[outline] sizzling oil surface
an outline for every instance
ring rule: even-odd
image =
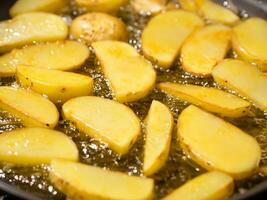
[[[84,135],[80,132],[68,122],[61,119],[57,127],[58,130],[62,131],[72,138],[78,147],[80,154],[80,161],[88,164],[124,172],[130,175],[142,175],[142,166],[144,137],[141,135],[137,142],[127,155],[123,156],[119,156],[109,149],[106,145]],[[183,153],[180,148],[176,138],[176,131],[174,128],[170,154],[166,164],[158,173],[153,176],[155,180],[155,199],[159,199],[171,191],[187,181],[205,171],[188,159]],[[42,196],[45,195],[45,199],[57,199],[55,200],[65,199],[65,196],[56,189],[50,182],[48,176],[50,166],[42,165],[31,167],[18,167],[10,164],[2,163],[0,166],[0,179]],[[260,144],[262,149],[262,157],[261,164],[267,164],[267,112],[265,114],[254,106],[249,116],[237,119],[226,119],[248,133],[254,136]],[[149,96],[139,101],[128,104],[143,121],[148,111],[150,105],[153,99],[159,100],[168,106],[171,110],[176,121],[179,114],[188,104],[173,98],[160,92],[155,89]],[[171,69],[167,70],[157,69],[157,82],[170,81],[170,82],[189,83],[211,87],[218,87],[211,78],[200,78],[192,76],[182,71],[177,60]],[[132,13],[127,6],[119,12],[119,16],[127,23],[130,34],[129,43],[140,51],[140,36],[143,28],[149,19],[149,16],[140,16]],[[94,94],[101,97],[111,98],[111,94],[106,81],[100,71],[98,63],[94,55],[93,55],[78,72],[89,75],[95,79]],[[4,131],[11,130],[21,127],[19,120],[14,118],[7,113],[2,111],[0,114],[0,133]],[[242,193],[256,184],[264,180],[265,178],[257,174],[245,180],[236,182],[236,193]],[[14,78],[0,79],[0,85],[17,85]],[[80,12],[74,11],[70,14],[66,14],[65,18],[69,23],[72,17],[76,16]],[[62,108],[58,105],[59,110]]]

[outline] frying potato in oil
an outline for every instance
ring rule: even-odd
[[[267,91],[266,93],[267,78],[266,74],[262,73],[257,67],[243,61],[232,59],[226,59],[220,63],[213,69],[212,74],[213,77],[216,82],[228,88],[233,90],[246,97],[253,102],[261,109],[264,111],[267,111]]]
[[[210,76],[213,68],[218,62],[223,60],[226,54],[229,49],[232,36],[232,30],[226,26],[222,25],[210,25],[200,29],[192,34],[186,41],[181,50],[181,55],[180,59],[184,70],[192,74],[202,76]]]
[[[197,163],[207,170],[218,170],[230,175],[235,179],[243,179],[253,174],[257,170],[261,156],[261,150],[259,145],[255,139],[238,128],[231,124],[216,116],[202,110],[195,106],[191,105],[183,110],[178,118],[177,127],[177,132],[180,144],[184,152]]]
[[[88,76],[70,72],[65,72],[58,70],[52,70],[32,67],[26,66],[17,66],[16,76],[18,81],[24,88],[28,88],[40,94],[46,95],[51,101],[55,103],[64,102],[74,97],[91,95],[93,88],[93,79]]]
[[[1,133],[0,138],[0,160],[11,163],[21,165],[26,165],[49,164],[52,159],[64,159],[74,161],[78,161],[78,150],[74,142],[66,135],[58,131],[42,128],[38,128],[35,127],[31,128],[24,128],[15,130],[8,132]]]
[[[137,12],[142,14],[143,13],[154,14],[159,12],[165,9],[167,4],[167,0],[145,0],[147,1],[141,0],[131,0],[130,3],[134,10]]]
[[[213,172],[208,172],[196,177],[186,183],[162,199],[163,200],[176,200],[180,199],[185,200],[190,200],[194,199],[199,200],[209,200],[207,199],[214,200],[227,199],[233,192],[234,187],[234,183],[232,177],[228,175],[218,171],[211,171]]]
[[[219,114],[223,116],[232,117],[238,117],[245,116],[249,111],[251,105],[249,102],[229,93],[223,91],[219,89],[213,88],[209,88],[195,85],[164,82],[157,85],[158,88],[162,91],[173,96],[198,106],[210,112]]]
[[[233,29],[234,34],[232,42],[234,51],[238,54],[239,57],[249,62],[256,63],[261,70],[263,71],[267,71],[267,22],[263,19],[252,17],[242,22]]]
[[[100,62],[102,70],[110,85],[110,87],[113,93],[114,99],[120,102],[128,102],[135,101],[144,97],[153,89],[156,79],[156,73],[152,65],[141,56],[138,53],[132,46],[126,43],[114,41],[100,41],[92,44],[95,51],[96,55]]]
[[[144,29],[141,40],[142,40],[142,50],[145,56],[152,61],[157,63],[161,67],[169,68],[172,64],[179,53],[181,47],[183,43],[186,39],[195,29],[204,25],[204,22],[196,15],[190,12],[185,11],[181,10],[176,10],[174,11],[170,11],[163,13],[157,15],[150,20],[148,24]]]
[[[15,75],[17,66],[22,65],[26,66],[30,66],[38,68],[52,69],[63,70],[71,70],[79,68],[85,61],[89,57],[90,53],[88,47],[85,45],[74,41],[70,41],[61,41],[46,43],[42,43],[25,47],[21,49],[15,49],[9,53],[6,54],[0,57],[0,77],[4,77],[11,76]]]
[[[36,12],[27,13],[19,15],[12,19],[0,22],[0,53],[6,52],[11,50],[11,49],[20,47],[24,45],[33,43],[34,42],[51,41],[62,40],[66,38],[68,33],[68,29],[67,25],[64,20],[60,17],[56,15],[48,13]]]
[[[74,123],[80,131],[103,142],[107,143],[110,148],[119,154],[124,154],[128,152],[131,147],[135,142],[141,131],[140,122],[138,118],[130,108],[124,105],[112,100],[102,98],[100,97],[86,96],[84,97],[80,97],[74,98],[66,102],[62,107],[63,113],[64,118]]]
[[[179,0],[179,5],[180,3],[181,8],[187,11],[195,12],[196,13],[198,12],[198,8],[197,5],[196,0]]]
[[[116,172],[107,170],[92,166],[70,161],[62,160],[53,160],[51,164],[50,179],[54,185],[72,199],[89,199],[130,200],[151,200],[153,196],[154,184],[153,179],[145,178],[144,177],[130,176],[121,172]]]
[[[165,163],[168,157],[170,147],[173,125],[173,117],[171,112],[168,107],[163,104],[159,101],[153,100],[147,116],[145,122],[145,130],[146,136],[144,149],[144,159],[143,170],[145,175],[148,176],[153,174],[159,170]]]

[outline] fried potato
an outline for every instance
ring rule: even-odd
[[[141,56],[138,53],[133,47],[126,43],[114,41],[100,41],[92,44],[95,51],[96,55],[100,62],[102,70],[110,85],[111,91],[112,89],[114,99],[120,102],[128,102],[135,101],[144,97],[153,89],[155,82],[156,78],[156,74],[154,70],[152,65],[148,62]]]
[[[150,14],[154,14],[159,12],[165,9],[167,4],[167,0],[145,0],[147,1],[141,0],[131,0],[130,3],[133,9],[137,12],[143,14],[141,13]]]
[[[175,10],[162,13],[152,18],[144,29],[141,40],[142,40],[142,50],[145,56],[152,61],[157,63],[161,67],[169,68],[179,53],[181,47],[186,38],[192,33],[195,29],[204,25],[203,21],[196,15],[192,13],[186,11],[180,10]]]
[[[181,8],[187,11],[195,12],[196,13],[198,12],[198,8],[197,5],[196,0],[179,0],[179,5],[180,3]]]
[[[74,142],[66,135],[58,131],[41,128],[24,128],[2,133],[0,135],[0,160],[3,161],[21,165],[49,164],[52,159],[63,159],[75,161],[78,160],[78,150]]]
[[[66,38],[68,33],[68,29],[67,25],[62,18],[56,15],[48,13],[36,12],[27,13],[17,16],[12,19],[0,22],[0,51],[1,53],[9,51],[14,48],[20,47],[24,45],[34,43],[32,42],[51,41],[62,40]]]
[[[254,173],[257,170],[261,156],[261,150],[259,145],[255,139],[238,128],[227,122],[219,118],[192,105],[183,110],[178,119],[177,131],[180,144],[186,154],[197,163],[207,170],[218,170],[231,175],[235,179],[242,179],[247,177]]]

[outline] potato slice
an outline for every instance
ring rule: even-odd
[[[254,138],[231,124],[215,116],[200,109],[192,105],[183,110],[179,117],[177,124],[179,141],[183,150],[197,163],[207,170],[219,170],[231,175],[236,179],[241,179],[250,176],[257,169],[261,156],[261,150],[259,145]]]
[[[6,52],[14,48],[18,47],[35,42],[48,41],[62,40],[66,38],[68,33],[68,29],[67,25],[62,18],[53,14],[48,13],[36,12],[31,13],[26,13],[18,16],[12,19],[0,22],[0,52]]]
[[[0,134],[0,160],[11,163],[24,165],[49,164],[52,159],[65,159],[74,161],[78,160],[78,150],[75,144],[69,137],[62,133],[58,131],[41,128],[35,128],[25,128],[14,130],[10,132],[5,132]]]
[[[92,44],[95,51],[97,57],[100,61],[103,73],[108,80],[115,99],[120,102],[128,102],[135,101],[144,97],[153,89],[156,78],[156,74],[151,64],[138,54],[138,53],[133,47],[126,43],[114,41],[103,41],[99,42],[96,42]]]
[[[226,26],[222,25],[211,25],[203,28],[197,31],[189,37],[190,38],[186,41],[181,50],[181,61],[183,69],[188,72],[195,75],[206,76],[212,75],[211,74],[212,69],[219,61],[223,60],[226,54],[230,47],[230,41],[232,37],[232,33],[231,29]]]
[[[196,13],[198,12],[198,8],[197,5],[196,0],[179,0],[179,5],[180,3],[181,8],[187,11],[196,12]]]
[[[250,62],[256,63],[261,70],[266,71],[267,71],[267,53],[266,55],[267,49],[267,23],[265,20],[258,18],[252,17],[254,18],[249,18],[248,20],[244,21],[235,27],[234,26],[233,44],[233,48],[234,50],[241,58],[246,60]]]
[[[124,154],[128,152],[128,151],[135,142],[137,138],[140,133],[140,124],[139,120],[132,110],[126,106],[115,101],[98,97],[88,97],[80,97],[72,99],[66,102],[63,106],[63,113],[65,118],[73,122],[81,131],[90,136],[100,140],[108,144],[111,149],[120,154]]]
[[[23,87],[28,88],[38,93],[47,95],[50,100],[56,103],[64,102],[74,97],[91,95],[93,88],[93,79],[88,76],[70,72],[65,72],[57,70],[51,70],[32,67],[22,66],[18,66],[16,75],[18,80]]]
[[[180,99],[196,105],[208,111],[219,114],[224,116],[233,117],[239,117],[243,116],[247,114],[251,105],[248,101],[242,99],[236,96],[215,88],[209,88],[195,85],[185,84],[181,84],[165,82],[166,83],[160,83],[158,86],[159,89],[164,92]]]
[[[174,11],[169,11],[158,15],[154,17],[150,20],[148,24],[145,28],[142,34],[142,50],[146,57],[160,65],[162,67],[169,68],[177,56],[182,45],[186,38],[198,27],[203,26],[203,21],[196,15],[187,11],[179,10]]]
[[[58,122],[59,114],[55,105],[44,97],[38,94],[22,89],[5,86],[0,86],[0,109],[3,109],[19,118],[25,126],[30,127],[39,127],[54,128]]]
[[[119,40],[126,41],[128,37],[127,35],[127,31],[126,26],[121,19],[118,18],[108,14],[102,13],[92,12],[94,13],[89,13],[82,15],[78,17],[73,20],[70,29],[70,33],[74,39],[78,39],[82,41],[87,44],[91,44],[92,42],[104,40]]]
[[[146,129],[146,135],[144,157],[144,161],[143,168],[144,174],[148,176],[153,174],[156,172],[164,165],[169,153],[173,123],[173,118],[172,114],[168,108],[163,104],[158,101],[154,100],[151,105],[148,115],[145,121]]]
[[[52,182],[59,189],[66,194],[72,199],[102,199],[117,200],[121,199],[126,200],[148,200],[152,199],[154,182],[153,179],[146,178],[142,177],[130,176],[126,174],[119,172],[115,172],[106,170],[96,167],[78,163],[69,161],[59,160],[52,160],[51,167],[50,178]]]
[[[69,1],[63,0],[37,0],[39,1],[33,0],[17,0],[15,4],[11,7],[10,11],[10,15],[13,17],[17,15],[23,14],[23,13],[40,11],[47,12],[56,12],[62,9],[68,2]]]
[[[227,88],[232,89],[236,91],[240,94],[246,97],[252,101],[260,108],[265,111],[267,111],[267,94],[266,90],[267,80],[267,76],[256,68],[256,67],[250,64],[243,61],[231,59],[226,59],[215,67],[212,72],[212,75],[216,82],[227,87]]]
[[[201,175],[191,180],[179,188],[175,190],[170,194],[161,200],[173,200],[178,199],[187,200],[191,200],[195,199],[200,200],[205,200],[209,199],[212,200],[226,199],[232,194],[234,187],[234,183],[232,177],[228,175],[221,172],[215,171],[211,171],[213,172],[208,172]]]
[[[73,41],[59,41],[57,42],[47,43],[43,43],[35,45],[28,46],[22,49],[16,49],[0,57],[0,76],[11,76],[15,75],[17,65],[21,65],[30,66],[49,69],[68,70],[76,69],[80,67],[85,61],[89,56],[90,53],[88,48],[83,44]]]
[[[154,14],[159,12],[165,9],[165,8],[167,4],[167,0],[145,0],[147,1],[141,0],[131,0],[130,3],[133,9],[137,12],[143,14]]]

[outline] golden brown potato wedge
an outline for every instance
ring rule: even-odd
[[[232,59],[226,59],[217,65],[212,71],[212,75],[216,82],[230,89],[234,90],[240,94],[246,97],[256,104],[258,107],[264,111],[267,111],[267,91],[266,93],[267,78],[266,74],[263,73],[254,66],[250,64],[243,61]]]
[[[171,66],[178,54],[183,43],[188,36],[197,28],[203,26],[203,21],[196,15],[190,12],[185,11],[181,10],[175,10],[162,13],[152,18],[144,29],[142,36],[142,50],[146,57],[151,60],[157,63],[161,67],[167,68]]]
[[[134,10],[139,13],[143,14],[154,14],[159,12],[165,9],[166,8],[167,0],[135,0],[131,0],[130,3]]]
[[[200,29],[192,34],[186,41],[181,50],[181,61],[183,69],[188,72],[195,75],[204,76],[210,76],[213,68],[219,61],[223,60],[226,54],[230,47],[230,43],[232,36],[232,32],[230,28],[226,26],[222,25],[210,25]]]
[[[245,116],[249,111],[251,105],[249,102],[229,93],[223,91],[215,88],[209,88],[195,85],[185,84],[181,84],[166,82],[160,83],[157,87],[162,91],[173,96],[198,106],[210,112],[216,113],[224,116],[231,117],[238,117]]]
[[[74,142],[66,135],[58,131],[42,128],[24,128],[2,133],[0,133],[0,160],[3,161],[23,165],[49,164],[52,159],[63,159],[75,161],[78,160],[78,150]]]
[[[51,41],[62,40],[66,38],[68,33],[68,29],[67,25],[64,20],[60,17],[56,15],[48,13],[36,12],[27,13],[17,16],[12,19],[0,22],[0,52],[5,52],[9,51],[14,48],[20,47],[24,45],[34,43],[32,42]]]
[[[261,156],[261,150],[259,145],[255,139],[238,128],[227,122],[209,113],[202,110],[195,106],[191,105],[184,110],[183,110],[178,119],[177,126],[179,141],[183,150],[184,150],[187,155],[197,163],[208,170],[218,170],[229,174],[236,179],[242,179],[248,177],[257,170]]]

